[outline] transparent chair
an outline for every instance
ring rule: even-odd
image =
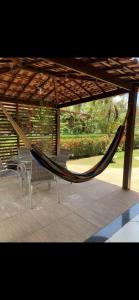
[[[56,183],[56,191],[57,199],[58,203],[60,203],[60,199],[59,182],[59,177],[55,176],[54,174],[43,167],[33,158],[29,150],[23,147],[18,149],[18,153],[19,161],[23,163],[26,167],[26,191],[29,195],[30,203],[30,208],[32,208],[32,195],[33,187],[32,182],[44,180],[47,180],[48,184],[48,190],[52,189],[51,188],[51,181],[55,181]]]
[[[2,161],[0,158],[0,177],[4,177],[11,176],[11,177],[16,176],[19,181],[19,184],[22,190],[23,193],[23,175],[25,172],[25,166],[21,163],[10,164],[9,162],[8,167],[6,165],[6,168],[3,167]],[[13,166],[15,166],[15,169],[12,169]]]
[[[32,208],[32,190],[33,188],[31,184],[32,172],[32,156],[29,150],[23,147],[18,149],[18,158],[19,162],[25,166],[25,172],[24,181],[25,193],[29,195],[30,208]]]

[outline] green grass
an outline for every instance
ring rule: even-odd
[[[96,164],[102,157],[102,154],[101,156],[97,156],[86,158],[84,158],[76,160],[71,160],[70,159],[69,164],[84,165],[87,165],[91,167],[91,166]],[[111,168],[122,168],[123,166],[124,156],[124,152],[117,152],[114,157],[114,163],[110,163],[109,166]],[[135,168],[139,168],[139,149],[137,149],[133,151],[133,158],[132,167]]]

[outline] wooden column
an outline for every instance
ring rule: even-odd
[[[56,112],[56,155],[58,155],[60,150],[60,109],[57,109]]]
[[[134,133],[135,123],[136,111],[137,93],[138,89],[135,87],[130,91],[129,95],[128,104],[128,109],[129,113],[127,121],[127,128],[126,133],[125,148],[124,163],[123,182],[123,189],[125,190],[129,190],[131,186],[131,180],[132,162],[133,147],[134,137]]]

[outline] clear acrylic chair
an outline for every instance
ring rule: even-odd
[[[9,176],[14,177],[16,176],[19,181],[19,184],[22,190],[23,193],[23,173],[25,172],[25,168],[23,164],[21,163],[17,163],[13,164],[12,162],[11,167],[10,169],[10,164],[8,164],[8,167],[4,168],[2,162],[1,158],[0,160],[0,177],[3,178],[1,177],[5,177]],[[12,169],[13,165],[15,166],[15,169]]]
[[[29,195],[30,208],[32,208],[32,190],[33,188],[31,183],[32,173],[32,156],[29,150],[24,147],[20,147],[22,148],[18,148],[18,158],[19,162],[23,164],[25,167],[25,174],[24,181],[25,193]]]
[[[30,204],[30,208],[32,208],[32,195],[33,187],[32,182],[37,181],[43,180],[47,180],[48,184],[48,190],[50,190],[51,186],[51,181],[55,181],[56,183],[56,195],[58,203],[60,203],[60,196],[59,181],[59,177],[58,177],[43,167],[32,157],[31,152],[27,149],[23,147],[18,149],[18,155],[19,161],[25,165],[26,167],[26,182],[25,187],[26,185],[26,193],[28,193],[29,197]]]

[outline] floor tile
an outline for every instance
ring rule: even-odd
[[[105,242],[129,242],[127,243],[132,242],[139,242],[139,223],[137,222],[129,222],[125,225],[109,239]]]

